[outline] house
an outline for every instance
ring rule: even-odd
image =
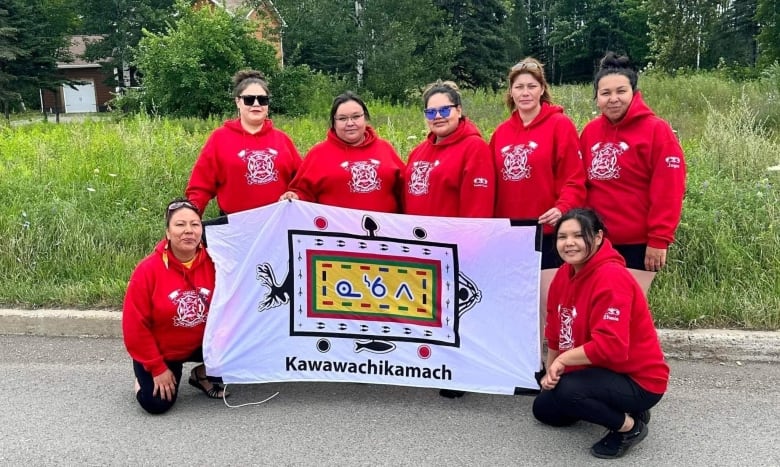
[[[40,90],[41,106],[41,111],[49,113],[84,113],[105,111],[107,107],[107,102],[113,98],[113,89],[105,84],[106,76],[104,71],[99,63],[84,61],[83,56],[88,42],[101,40],[101,36],[79,36],[71,36],[71,44],[69,48],[69,54],[75,59],[70,62],[57,62],[57,68],[66,79],[82,82],[73,86],[63,85],[55,92],[44,90]]]
[[[108,75],[98,62],[86,62],[83,57],[87,43],[101,40],[101,36],[78,36],[72,36],[69,54],[75,59],[71,62],[58,62],[57,67],[65,78],[81,82],[73,87],[64,84],[55,92],[48,90],[40,90],[41,111],[51,113],[82,113],[104,111],[108,110],[108,103],[120,89],[111,87],[105,83],[112,80],[115,76]],[[246,18],[253,20],[259,24],[254,36],[272,44],[276,50],[280,65],[283,64],[282,29],[287,26],[271,0],[195,0],[193,4],[195,8],[209,7],[222,8],[232,14],[242,7],[248,10]],[[133,85],[134,77],[132,69],[115,71],[122,74],[114,80],[121,82],[126,86]]]
[[[208,7],[214,7],[223,8],[232,15],[239,9],[243,8],[247,10],[246,18],[260,23],[255,33],[255,38],[271,43],[274,47],[277,53],[277,57],[282,67],[284,60],[283,54],[282,33],[282,29],[287,26],[280,13],[271,0],[196,0],[193,6],[197,8]]]

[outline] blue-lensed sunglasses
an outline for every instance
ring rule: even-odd
[[[450,115],[453,107],[454,109],[458,105],[451,104],[449,105],[443,106],[436,108],[425,108],[423,111],[426,119],[431,120],[435,120],[437,113],[443,118],[448,118]]]

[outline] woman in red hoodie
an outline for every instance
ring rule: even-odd
[[[463,113],[462,101],[457,85],[450,81],[438,81],[428,85],[423,92],[424,114],[429,130],[426,140],[414,148],[409,155],[404,176],[404,213],[417,215],[451,217],[492,217],[495,197],[495,175],[489,147],[482,137],[478,129]],[[440,395],[449,398],[463,397],[465,392],[441,388]]]
[[[587,204],[603,216],[617,250],[626,260],[627,266],[647,294],[656,273],[666,265],[668,247],[673,242],[675,231],[680,221],[685,185],[686,167],[683,152],[676,136],[668,123],[655,115],[644,102],[637,88],[638,74],[631,68],[627,56],[620,57],[609,51],[603,59],[594,80],[594,87],[596,103],[602,114],[587,124],[581,133],[580,142],[587,179]]]
[[[547,372],[541,381],[542,391],[534,400],[533,413],[538,420],[551,426],[568,426],[581,419],[605,427],[610,431],[591,448],[591,454],[601,458],[617,458],[647,436],[650,417],[649,409],[658,403],[667,389],[669,373],[644,293],[637,282],[625,267],[625,262],[606,237],[606,228],[593,210],[576,208],[564,214],[556,227],[556,247],[565,264],[557,272],[550,287],[545,332],[548,341]]]
[[[152,253],[140,262],[132,274],[127,289],[123,307],[122,324],[125,346],[133,361],[136,400],[148,412],[154,414],[164,413],[176,403],[184,362],[203,362],[202,343],[209,306],[215,282],[214,265],[201,243],[203,229],[198,208],[187,199],[178,199],[170,202],[165,213],[166,235]],[[205,367],[202,363],[191,370],[189,384],[201,390],[212,398],[223,398],[223,387],[207,380]]]
[[[494,166],[489,147],[483,139],[479,130],[464,114],[458,86],[450,81],[438,81],[427,86],[423,93],[424,113],[429,130],[426,140],[414,148],[409,155],[404,176],[404,213],[408,214],[449,217],[493,217],[495,194],[495,177]]]
[[[549,88],[545,78],[543,65],[536,59],[527,57],[511,68],[508,78],[509,87],[506,96],[506,103],[511,113],[510,117],[497,127],[490,141],[490,145],[496,167],[496,194],[495,217],[518,219],[537,219],[543,226],[540,292],[540,310],[543,323],[549,285],[558,267],[562,264],[555,248],[553,229],[563,213],[572,208],[583,206],[585,201],[585,177],[580,154],[577,130],[570,118],[564,115],[562,107],[553,104]]]
[[[296,199],[341,207],[381,212],[398,213],[400,209],[401,176],[404,165],[391,144],[378,136],[376,132],[368,123],[370,116],[367,106],[361,98],[350,91],[335,97],[330,112],[330,128],[324,141],[317,144],[308,152],[300,169],[290,184],[289,189],[280,199]]]
[[[285,192],[301,163],[301,158],[291,139],[283,132],[275,128],[268,116],[270,99],[268,86],[262,73],[254,70],[239,71],[233,78],[235,103],[240,117],[227,121],[209,136],[193,169],[184,195],[195,204],[202,214],[211,199],[216,197],[220,212],[226,214],[252,209],[276,202],[281,194]]]

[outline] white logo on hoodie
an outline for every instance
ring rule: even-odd
[[[275,166],[275,159],[279,152],[271,148],[256,150],[243,150],[237,155],[246,162],[247,166],[246,180],[249,185],[258,185],[270,183],[279,179],[279,173]]]
[[[531,178],[531,166],[528,161],[529,157],[538,146],[538,143],[531,141],[528,144],[510,145],[503,147],[500,151],[503,158],[503,167],[501,171],[504,180],[509,181],[518,181]]]
[[[562,351],[571,349],[574,345],[574,341],[572,329],[573,327],[573,322],[577,315],[576,307],[568,308],[559,305],[558,310],[560,322],[559,341],[559,350]]]
[[[418,196],[424,195],[429,192],[430,178],[430,171],[440,164],[438,160],[432,163],[427,161],[417,161],[412,164],[412,170],[408,186],[408,192],[413,195]]]
[[[191,328],[206,322],[206,311],[203,297],[207,297],[210,293],[209,289],[201,288],[199,292],[193,290],[181,291],[177,290],[168,295],[169,299],[177,306],[176,316],[174,318],[174,326]]]
[[[355,193],[368,193],[381,190],[381,180],[378,175],[377,170],[380,164],[378,160],[372,159],[367,161],[351,162],[344,161],[339,165],[344,169],[349,171],[352,177],[349,183],[350,190]]]
[[[615,143],[609,142],[607,143],[598,143],[591,147],[592,158],[591,165],[587,170],[589,179],[594,180],[610,180],[620,178],[620,172],[619,157],[630,147],[626,142]]]

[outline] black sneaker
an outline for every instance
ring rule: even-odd
[[[638,420],[636,419],[641,420],[644,424],[648,424],[651,418],[651,414],[649,409],[644,411],[635,413],[631,413],[629,414],[633,419]]]
[[[440,389],[439,394],[442,398],[443,397],[451,399],[463,397],[465,395],[465,391],[454,390],[444,389]]]
[[[648,429],[646,424],[639,419],[635,419],[635,426],[631,431],[624,433],[613,431],[609,431],[607,435],[592,446],[590,451],[593,456],[605,459],[612,459],[622,457],[630,448],[643,440],[648,435]]]

